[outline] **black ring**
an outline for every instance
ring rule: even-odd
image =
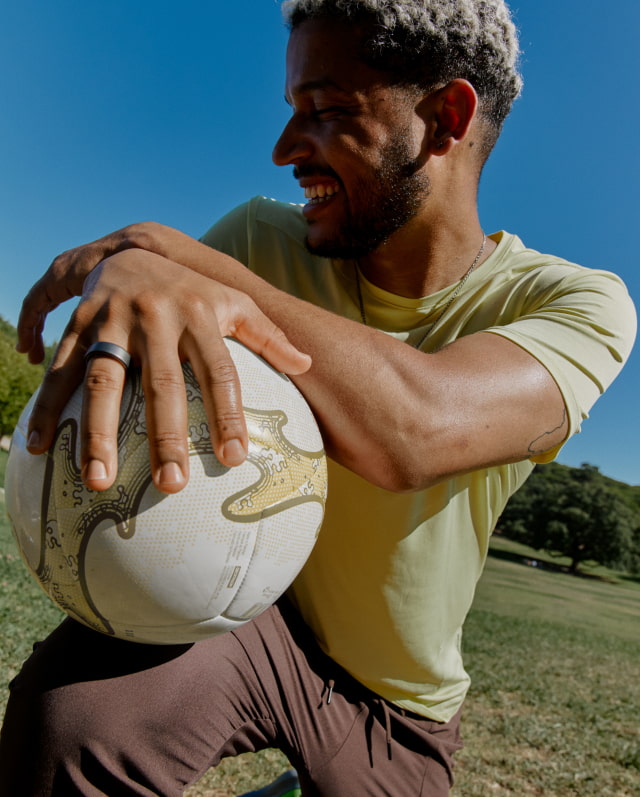
[[[84,358],[86,362],[95,357],[107,357],[116,360],[122,364],[126,370],[128,369],[132,359],[130,354],[122,347],[113,343],[100,341],[91,345],[86,352]]]

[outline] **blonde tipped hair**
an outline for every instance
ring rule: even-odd
[[[481,113],[488,122],[484,153],[486,158],[497,139],[505,119],[521,90],[522,82],[518,67],[519,51],[517,31],[506,3],[502,0],[287,0],[282,5],[285,20],[292,30],[307,19],[330,18],[357,25],[360,33],[360,56],[365,63],[387,72],[395,83],[415,86],[426,90],[437,88],[456,78],[466,78],[474,87],[479,97]]]

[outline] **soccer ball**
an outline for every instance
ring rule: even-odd
[[[212,451],[205,411],[198,384],[189,365],[183,366],[187,394],[190,482],[179,494],[166,495],[157,490],[151,480],[140,372],[130,369],[120,412],[118,476],[113,486],[104,492],[91,491],[81,482],[79,464],[79,423],[82,395],[78,388],[62,414],[54,444],[46,454],[33,456],[26,451],[26,426],[34,397],[26,407],[13,435],[5,480],[7,510],[23,560],[44,591],[71,617],[105,634],[145,643],[166,644],[188,643],[233,629],[261,613],[287,589],[309,556],[322,523],[327,487],[327,467],[320,433],[307,403],[291,381],[237,341],[225,339],[239,375],[250,441],[247,461],[234,469],[222,466]]]

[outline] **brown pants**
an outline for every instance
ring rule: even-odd
[[[305,797],[446,797],[452,780],[452,755],[460,746],[457,718],[443,725],[397,709],[360,685],[320,650],[305,625],[287,604],[281,603],[235,632],[192,645],[163,647],[149,646],[112,639],[67,620],[36,650],[14,681],[0,741],[0,797],[85,797],[176,796],[224,757],[270,747],[281,748],[298,771]]]

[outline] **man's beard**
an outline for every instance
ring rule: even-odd
[[[399,136],[391,143],[382,152],[384,166],[372,173],[371,180],[360,180],[354,184],[349,200],[345,202],[347,217],[334,237],[312,244],[306,239],[306,247],[312,254],[335,259],[359,259],[375,250],[417,214],[422,202],[430,192],[429,178],[423,174],[418,174],[419,160],[410,156],[405,137]]]

